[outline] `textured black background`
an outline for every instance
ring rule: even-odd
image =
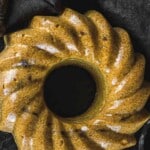
[[[62,0],[63,6],[69,7],[79,11],[80,12],[85,12],[90,9],[95,9],[103,13],[106,18],[108,19],[112,26],[116,26],[125,28],[131,35],[135,50],[144,54],[147,62],[146,69],[145,79],[150,81],[150,25],[150,0]],[[7,14],[6,21],[7,32],[15,31],[19,28],[25,27],[34,15],[55,15],[60,13],[62,9],[59,4],[58,0],[9,0],[9,9]],[[15,150],[17,149],[13,143],[12,137],[8,134],[0,133],[0,150]],[[0,44],[1,50],[3,45],[1,40]],[[137,148],[132,148],[132,150],[137,150]],[[137,135],[137,138],[140,134],[140,131]]]

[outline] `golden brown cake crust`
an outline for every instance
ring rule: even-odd
[[[14,133],[13,134],[19,150],[91,150],[89,149],[98,150],[102,149],[111,150],[120,150],[135,145],[135,140],[134,135],[150,117],[150,115],[143,108],[150,94],[150,85],[143,81],[143,77],[145,62],[144,57],[140,54],[134,54],[132,45],[128,33],[124,30],[120,28],[112,28],[103,16],[99,13],[95,11],[90,11],[84,15],[78,13],[70,9],[66,9],[62,15],[58,17],[46,16],[35,16],[28,28],[11,34],[5,37],[7,46],[0,55],[0,114],[0,130]],[[91,107],[83,114],[77,117],[71,118],[61,118],[53,114],[47,107],[44,102],[43,95],[43,84],[48,73],[58,66],[64,65],[73,64],[84,67],[91,72],[95,78],[98,89],[95,100]]]

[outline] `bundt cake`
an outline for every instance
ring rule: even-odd
[[[143,55],[134,53],[130,38],[127,32],[120,28],[113,28],[101,14],[95,11],[90,11],[83,15],[70,9],[65,9],[63,13],[59,17],[55,16],[35,16],[28,28],[15,32],[5,37],[6,46],[0,55],[0,131],[12,132],[19,150],[99,150],[103,149],[108,150],[121,150],[137,144],[133,133],[137,132],[150,117],[150,114],[143,108],[150,94],[150,85],[143,81],[145,62]],[[97,85],[97,92],[94,101],[88,110],[79,116],[65,118],[58,116],[49,109],[45,103],[43,93],[43,86],[47,76],[51,71],[57,67],[71,64],[82,67],[86,69],[93,75]]]

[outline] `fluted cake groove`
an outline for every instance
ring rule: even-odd
[[[106,19],[98,12],[94,11],[90,11],[83,15],[73,10],[66,8],[60,17],[48,16],[35,16],[31,22],[28,28],[15,32],[9,35],[5,36],[6,47],[0,55],[0,131],[12,132],[19,150],[99,150],[103,149],[108,150],[121,150],[132,146],[136,144],[134,135],[150,117],[150,115],[144,108],[150,94],[150,87],[149,83],[145,82],[143,77],[145,66],[145,59],[143,55],[134,52],[130,38],[128,34],[124,29],[118,28],[112,28]],[[95,77],[97,84],[100,85],[97,92],[95,101],[89,109],[89,110],[80,116],[72,118],[62,118],[54,114],[49,110],[44,102],[43,93],[43,84],[48,73],[49,73],[54,67],[64,65],[73,64],[87,68]]]

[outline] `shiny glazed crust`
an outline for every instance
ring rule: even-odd
[[[134,54],[130,38],[127,32],[120,28],[112,28],[103,16],[99,13],[95,11],[90,11],[84,15],[78,13],[70,9],[66,9],[62,15],[58,17],[46,16],[35,16],[28,28],[11,34],[5,37],[7,46],[0,55],[0,114],[0,130],[13,133],[17,145],[20,150],[98,150],[102,149],[111,150],[120,150],[135,145],[136,141],[133,134],[137,132],[150,117],[150,115],[143,108],[150,94],[150,88],[149,84],[143,81],[143,77],[145,62],[144,57],[140,54]],[[67,65],[70,64],[75,64],[86,68],[92,73],[95,78],[98,88],[95,100],[89,110],[80,116],[72,118],[61,118],[53,114],[47,107],[44,102],[43,95],[43,85],[46,77],[49,72],[56,67],[62,65]]]

